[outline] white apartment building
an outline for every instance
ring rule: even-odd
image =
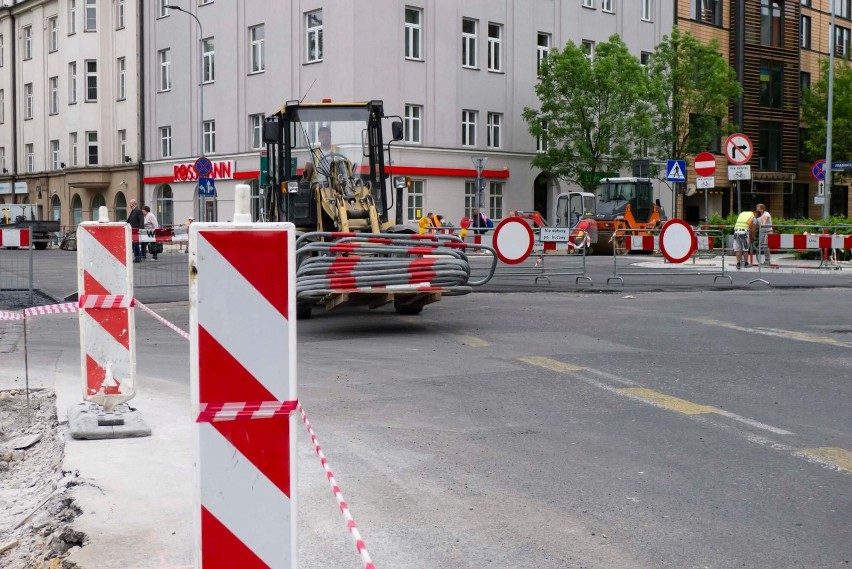
[[[524,107],[537,105],[534,89],[538,63],[553,46],[584,43],[590,48],[618,33],[637,57],[646,57],[673,25],[674,0],[374,0],[281,0],[272,11],[269,2],[258,0],[154,0],[143,3],[143,61],[144,201],[155,206],[161,223],[181,223],[187,218],[229,220],[233,214],[234,187],[239,182],[258,187],[262,119],[292,99],[348,101],[384,100],[386,114],[404,117],[405,141],[394,146],[393,173],[409,175],[414,181],[407,197],[406,217],[409,222],[431,210],[455,222],[475,206],[473,157],[486,157],[488,216],[498,220],[513,210],[551,211],[557,194],[568,189],[564,183],[530,167],[538,145],[521,116]],[[199,196],[188,165],[204,154],[217,166],[216,196]],[[172,3],[199,19],[169,8]]]
[[[138,56],[139,42],[137,3],[131,0],[20,0],[0,8],[0,203],[37,203],[44,218],[61,220],[62,225],[76,225],[81,221],[97,219],[98,207],[107,205],[112,220],[126,220],[128,200],[140,194],[139,148],[140,120]]]

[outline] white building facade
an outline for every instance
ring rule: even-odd
[[[21,0],[0,10],[0,199],[0,203],[38,203],[44,219],[59,219],[66,227],[97,218],[98,207],[107,205],[112,220],[126,220],[128,200],[139,194],[141,179],[138,159],[140,146],[140,106],[138,80],[139,22],[136,3],[131,0]]]
[[[412,176],[413,184],[406,199],[405,218],[410,222],[431,210],[455,222],[476,205],[472,157],[486,157],[486,207],[489,216],[498,220],[514,210],[550,211],[563,184],[530,167],[538,145],[521,116],[524,107],[537,105],[534,90],[538,63],[550,48],[572,41],[593,46],[618,33],[637,57],[649,54],[673,25],[673,0],[507,0],[500,1],[398,0],[306,0],[277,2],[274,12],[261,0],[174,0],[186,13],[169,8],[170,0],[143,3],[143,61],[144,201],[155,207],[162,223],[181,223],[190,215],[197,220],[231,220],[235,184],[259,185],[262,119],[292,99],[347,101],[383,100],[386,114],[404,117],[405,141],[393,148],[393,173]],[[214,163],[216,196],[199,195],[191,164],[204,155]]]

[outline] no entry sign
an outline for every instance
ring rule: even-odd
[[[682,263],[691,257],[697,248],[697,238],[691,226],[681,219],[670,219],[661,229],[659,241],[661,252],[668,261],[674,263]]]
[[[716,169],[716,160],[714,155],[708,152],[704,152],[697,155],[694,162],[694,169],[697,175],[701,177],[705,177],[712,176]]]
[[[519,217],[508,217],[501,222],[494,231],[493,245],[499,259],[505,264],[519,264],[528,258],[532,250],[534,242],[534,236],[530,226]]]

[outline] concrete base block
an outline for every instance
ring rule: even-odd
[[[71,436],[75,439],[102,439],[143,437],[151,435],[151,429],[144,422],[139,412],[131,408],[126,404],[116,405],[112,413],[105,412],[102,407],[93,403],[83,402],[70,407],[68,411],[68,423]]]

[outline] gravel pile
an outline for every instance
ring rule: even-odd
[[[30,391],[29,410],[25,393],[19,390],[0,391],[0,567],[7,569],[70,569],[76,566],[63,560],[75,548],[82,546],[86,536],[71,529],[71,523],[80,512],[67,490],[79,483],[76,474],[62,471],[64,440],[56,418],[55,394],[47,390]]]

